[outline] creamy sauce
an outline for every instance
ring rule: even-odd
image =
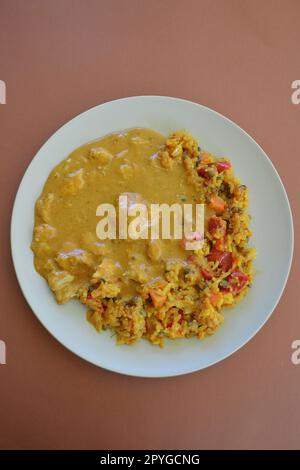
[[[100,240],[96,235],[96,226],[100,219],[96,215],[97,206],[102,203],[110,203],[117,207],[117,202],[120,195],[128,193],[128,200],[148,203],[195,203],[196,193],[195,188],[187,182],[187,177],[181,162],[175,162],[171,170],[162,167],[157,155],[165,142],[165,137],[151,130],[138,128],[106,136],[99,140],[86,144],[74,151],[51,172],[36,206],[35,217],[35,229],[32,247],[35,254],[35,266],[38,272],[47,279],[59,302],[64,302],[77,295],[79,288],[87,286],[100,265],[99,276],[118,285],[121,295],[134,295],[137,284],[147,282],[156,277],[163,275],[167,261],[174,259],[186,259],[187,253],[180,245],[178,240],[161,240],[154,242],[147,240]],[[67,275],[68,283],[64,284]]]

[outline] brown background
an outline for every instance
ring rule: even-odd
[[[300,107],[291,103],[291,82],[300,78],[300,1],[228,1],[114,0],[110,1],[80,0],[0,0],[0,78],[7,83],[7,105],[0,106],[1,210],[1,289],[0,338],[7,343],[7,365],[0,366],[0,448],[124,448],[300,448],[300,367],[291,364],[291,341],[300,338],[299,305],[299,267],[296,250],[293,268],[286,290],[273,316],[252,341],[232,357],[207,370],[181,377],[164,379],[141,379],[117,375],[90,365],[69,352],[47,333],[32,313],[20,292],[10,259],[9,228],[13,200],[24,171],[40,146],[59,126],[87,108],[106,101],[130,95],[155,94],[183,97],[211,107],[228,116],[245,128],[264,148],[276,166],[287,189],[294,214],[296,240],[299,239],[299,141]]]

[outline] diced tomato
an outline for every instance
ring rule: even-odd
[[[222,222],[226,222],[224,221],[220,217],[214,216],[213,216],[208,219],[208,228],[209,232],[211,232],[218,228],[220,228],[222,226]]]
[[[226,221],[221,218],[216,216],[213,216],[208,219],[208,230],[213,236],[218,232],[222,238],[225,235],[226,231]]]
[[[196,258],[195,255],[191,254],[193,255],[189,255],[187,258],[187,261],[191,263],[195,263],[196,262]]]
[[[205,179],[209,179],[210,177],[209,172],[208,174],[208,169],[206,167],[202,167],[200,166],[197,170],[198,175]]]
[[[231,163],[228,161],[224,161],[222,162],[218,162],[216,165],[217,170],[220,174],[221,173],[224,171],[229,170],[227,169],[231,168]]]
[[[209,208],[213,210],[218,214],[220,214],[224,212],[226,206],[226,202],[220,197],[218,196],[214,196],[210,198]]]
[[[167,296],[159,294],[155,289],[150,289],[149,292],[152,302],[155,308],[159,308],[163,306],[167,299]]]
[[[232,253],[230,252],[223,251],[221,256],[219,260],[219,263],[223,272],[226,272],[230,270],[231,269],[233,260],[232,259]]]
[[[218,261],[221,268],[223,272],[227,272],[232,266],[233,258],[232,259],[232,254],[231,252],[221,251],[214,248],[212,250],[207,257],[208,261],[214,262]]]
[[[227,281],[229,282],[231,289],[233,293],[239,293],[245,286],[249,280],[249,276],[244,273],[240,271],[234,271],[228,276]]]
[[[211,280],[214,276],[213,272],[208,270],[204,268],[201,268],[200,270],[202,275],[205,280]]]

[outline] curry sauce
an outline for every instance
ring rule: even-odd
[[[131,129],[127,131],[112,134],[78,148],[52,171],[36,205],[35,218],[35,231],[32,247],[35,254],[35,266],[38,272],[47,279],[59,302],[66,302],[77,293],[79,288],[89,284],[91,276],[103,260],[103,277],[118,283],[121,295],[134,294],[136,290],[136,283],[146,282],[163,274],[167,260],[186,258],[186,254],[176,240],[159,240],[155,241],[141,240],[99,240],[96,235],[97,218],[96,213],[97,206],[102,202],[116,205],[119,195],[127,194],[129,204],[138,201],[148,204],[155,203],[194,202],[196,195],[195,188],[188,184],[186,173],[179,162],[169,171],[161,165],[158,155],[166,140],[163,136],[149,129]],[[75,276],[72,282],[63,282],[71,276]]]

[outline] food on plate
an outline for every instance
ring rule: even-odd
[[[87,307],[87,320],[99,331],[110,329],[116,335],[118,343],[131,344],[143,338],[162,347],[166,338],[203,338],[214,333],[224,320],[224,308],[229,307],[241,300],[251,286],[253,277],[252,262],[255,256],[255,249],[249,246],[250,232],[248,211],[248,190],[234,174],[229,158],[218,158],[200,147],[196,139],[184,131],[174,132],[167,138],[150,129],[137,128],[111,134],[82,146],[74,151],[51,171],[35,207],[35,221],[32,245],[36,270],[46,279],[58,303],[64,303],[76,298]],[[189,240],[144,238],[138,239],[100,239],[96,230],[99,219],[97,208],[101,202],[115,206],[124,195],[129,208],[153,204],[205,204],[204,240],[201,247],[189,252],[186,247]],[[190,239],[199,241],[202,237],[195,231]],[[145,229],[150,231],[150,224],[146,224]]]

